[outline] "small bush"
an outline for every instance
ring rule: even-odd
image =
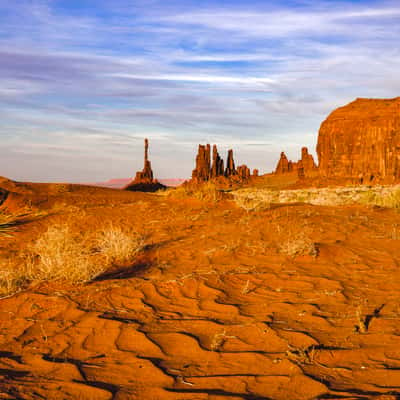
[[[175,198],[186,198],[190,197],[209,202],[216,202],[222,199],[223,195],[222,191],[218,189],[215,183],[210,181],[197,185],[193,184],[182,185],[174,189],[171,189],[165,192],[167,196]]]
[[[9,261],[3,261],[0,267],[0,298],[6,297],[10,295],[19,291],[26,286],[28,282],[25,269],[16,263],[12,263],[8,260]]]
[[[293,257],[301,255],[309,255],[315,257],[318,255],[317,247],[313,241],[308,237],[302,233],[295,237],[291,237],[280,245],[279,249],[280,253]]]
[[[126,232],[121,229],[110,226],[93,233],[73,233],[69,225],[56,225],[49,228],[33,245],[28,248],[28,254],[27,261],[30,280],[66,280],[72,282],[84,282],[92,280],[107,270],[116,263],[126,263],[132,261],[134,257],[144,246],[144,239],[135,232]]]
[[[111,225],[106,229],[100,231],[97,239],[96,240],[96,245],[100,253],[105,259],[107,264],[123,264],[132,260],[137,254],[140,251],[144,248],[145,244],[144,237],[136,232],[128,232],[124,231],[119,227],[115,227]]]

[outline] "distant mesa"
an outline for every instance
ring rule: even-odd
[[[212,159],[211,156],[211,148],[210,144],[203,145],[199,144],[198,151],[196,158],[195,168],[192,173],[191,183],[201,183],[216,179],[224,179],[238,181],[247,181],[253,176],[258,176],[258,170],[254,170],[252,176],[249,168],[245,165],[241,165],[236,168],[232,149],[228,150],[226,166],[224,169],[224,161],[220,156],[216,145],[214,143],[212,150]]]
[[[145,140],[144,157],[144,166],[143,170],[136,173],[135,179],[123,188],[125,190],[134,191],[151,192],[155,192],[162,189],[166,189],[166,186],[162,184],[154,178],[153,172],[151,167],[151,163],[148,158],[148,151],[149,145],[147,137]]]
[[[319,161],[319,171],[322,176],[329,177],[340,177],[349,178],[358,183],[392,183],[400,180],[400,97],[392,99],[357,99],[349,104],[332,112],[322,124],[319,131],[317,150]]]

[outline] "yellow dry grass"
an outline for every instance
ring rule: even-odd
[[[301,232],[297,235],[290,236],[286,240],[281,243],[279,247],[279,252],[286,255],[290,257],[309,255],[315,257],[318,255],[318,251],[315,242],[312,241],[310,237],[303,232]]]
[[[60,280],[78,283],[90,281],[97,277],[115,265],[123,265],[133,262],[135,257],[144,247],[144,237],[135,231],[110,224],[95,231],[78,231],[67,224],[55,224],[50,226],[37,240],[28,246],[18,260],[2,260],[3,265],[0,266],[0,297],[15,293],[29,282],[49,280]]]
[[[25,287],[28,281],[26,271],[24,264],[20,264],[15,261],[13,262],[10,260],[1,260],[0,265],[0,298],[8,296],[19,291]]]
[[[354,186],[329,188],[317,188],[290,190],[279,190],[250,188],[233,191],[232,194],[237,205],[242,208],[248,211],[258,211],[269,208],[274,203],[305,203],[317,205],[327,205],[334,206],[352,204],[357,204],[374,205],[391,208],[400,208],[400,185],[393,185],[389,186],[376,186],[372,187],[366,186]]]
[[[182,185],[176,188],[168,190],[161,194],[174,198],[193,198],[204,201],[209,202],[216,202],[222,199],[223,195],[222,191],[218,189],[216,184],[210,181],[197,185]]]

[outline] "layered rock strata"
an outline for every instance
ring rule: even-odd
[[[322,124],[319,131],[317,150],[319,161],[319,170],[322,176],[348,178],[359,183],[373,183],[378,182],[391,183],[400,180],[400,97],[392,99],[364,99],[360,98],[343,107],[339,108],[332,112]]]

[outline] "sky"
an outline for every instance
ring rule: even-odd
[[[0,176],[27,181],[99,182],[112,178],[127,178],[143,167],[143,138],[150,139],[150,157],[156,178],[186,178],[190,176],[199,143],[217,143],[222,157],[226,158],[226,149],[233,148],[237,165],[244,163],[262,173],[273,171],[282,150],[293,160],[299,159],[301,146],[307,146],[314,155],[320,123],[335,109],[359,97],[390,98],[400,96],[400,1],[368,0],[218,0],[0,0]]]

